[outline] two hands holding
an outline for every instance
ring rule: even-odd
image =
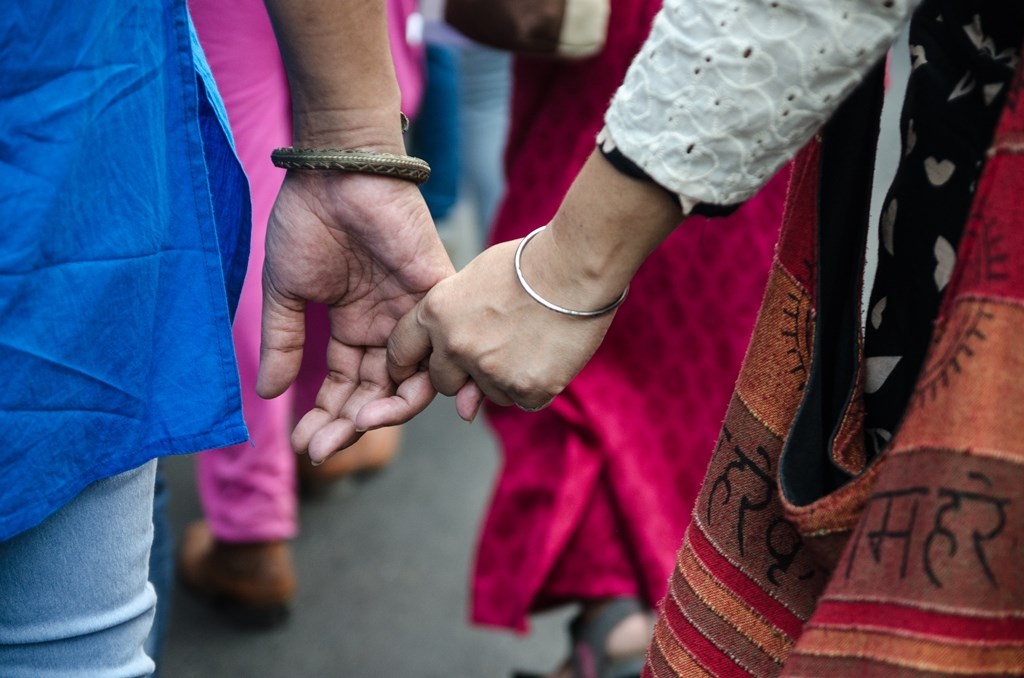
[[[264,297],[258,394],[269,399],[283,393],[297,376],[305,343],[304,309],[309,301],[327,304],[330,323],[326,376],[313,409],[300,420],[292,435],[292,446],[318,463],[357,440],[364,430],[405,422],[427,407],[437,392],[455,396],[459,416],[472,421],[486,396],[498,404],[534,409],[547,405],[584,366],[604,336],[613,314],[582,318],[557,313],[531,299],[517,280],[514,258],[517,242],[495,245],[456,275],[417,187],[407,180],[353,173],[289,170],[268,222],[263,283]],[[301,149],[348,149],[372,153],[404,154],[404,145],[396,122],[401,102],[389,51],[385,4],[343,0],[266,0],[290,84],[294,144]],[[522,275],[541,297],[567,309],[602,309],[618,298],[645,257],[680,221],[679,204],[657,185],[620,174],[595,150],[549,226],[530,241],[522,259]]]
[[[364,430],[406,422],[427,407],[437,392],[456,397],[456,409],[463,420],[472,421],[486,396],[497,404],[536,409],[547,405],[585,365],[603,338],[614,314],[580,318],[553,312],[530,297],[517,280],[514,259],[518,240],[491,246],[456,275],[417,188],[407,181],[368,175],[293,171],[288,174],[270,219],[266,245],[261,360],[257,390],[263,398],[280,395],[297,376],[305,339],[304,309],[308,301],[325,303],[329,309],[331,335],[327,355],[327,374],[313,409],[302,418],[292,435],[292,446],[318,463],[357,440]],[[621,175],[595,153],[581,173],[551,225],[532,239],[522,254],[522,276],[543,297],[563,307],[586,310],[605,307],[619,296],[640,263],[679,221],[679,207],[659,188]],[[627,193],[608,193],[608,182],[625,184]],[[615,205],[600,204],[607,195],[616,195]]]

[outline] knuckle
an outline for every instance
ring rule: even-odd
[[[551,379],[537,378],[518,382],[508,390],[517,404],[532,409],[540,409],[547,406],[564,388]]]
[[[444,314],[444,307],[443,292],[446,281],[441,281],[438,285],[431,289],[421,301],[418,306],[418,319],[421,323],[429,325],[437,323]]]
[[[479,373],[496,382],[500,382],[501,373],[503,362],[492,354],[483,354],[477,361],[477,366]]]
[[[513,377],[509,382],[506,389],[515,402],[522,404],[526,404],[541,396],[543,389],[537,380],[528,375],[518,374]]]
[[[468,357],[471,347],[471,341],[464,335],[460,333],[454,334],[448,337],[445,343],[445,352],[455,359],[463,359]]]
[[[546,391],[539,391],[530,395],[521,403],[526,407],[537,409],[545,408],[554,398],[557,394]]]

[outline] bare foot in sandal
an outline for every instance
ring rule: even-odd
[[[653,615],[633,598],[613,598],[584,603],[582,611],[574,620],[570,628],[573,646],[572,655],[564,664],[547,678],[639,678],[653,627]]]

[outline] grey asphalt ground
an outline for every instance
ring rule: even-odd
[[[557,664],[567,648],[564,636],[565,613],[542,617],[527,637],[471,627],[467,621],[469,568],[479,524],[498,460],[493,440],[480,421],[468,426],[455,416],[453,402],[439,399],[421,418],[408,425],[398,459],[389,468],[366,480],[345,480],[323,497],[301,505],[301,533],[293,545],[300,587],[289,619],[282,628],[266,631],[239,630],[179,586],[173,600],[172,620],[161,670],[161,678],[352,676],[466,678],[509,676],[513,668],[544,670]],[[166,459],[171,490],[171,518],[177,535],[189,520],[201,517],[194,487],[193,457]]]

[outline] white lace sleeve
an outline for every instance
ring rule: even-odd
[[[722,205],[738,203],[752,196],[820,127],[888,49],[920,0],[666,0],[652,27],[652,33],[631,66],[606,115],[606,132],[621,152],[664,187],[693,201]]]

